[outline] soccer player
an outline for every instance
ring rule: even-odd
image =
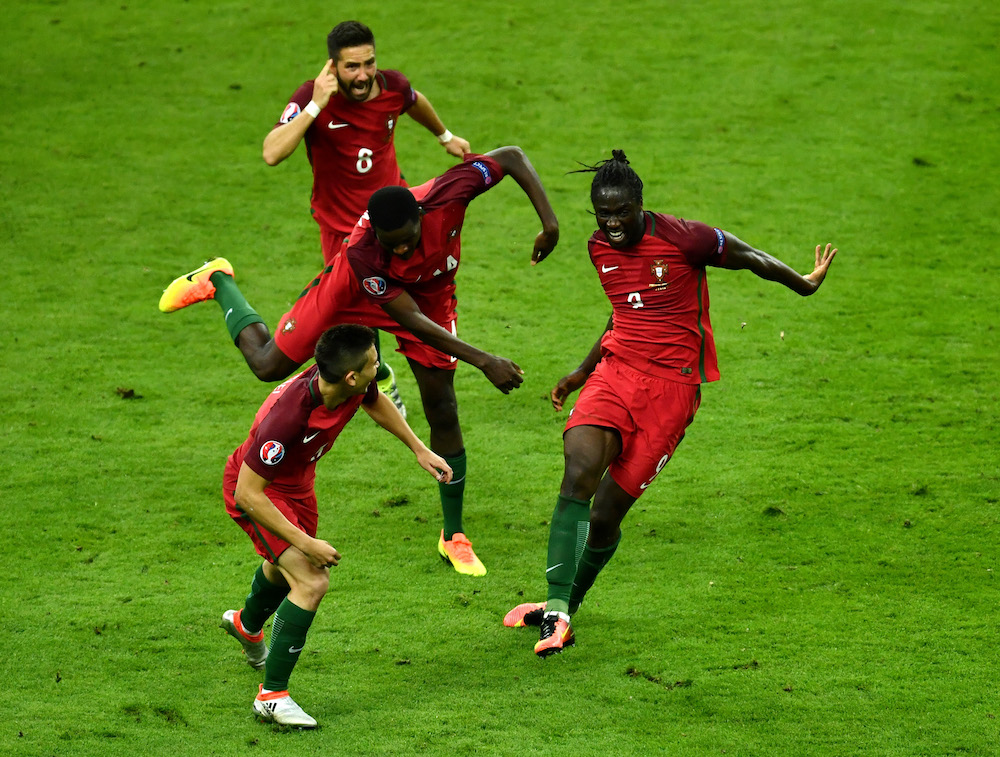
[[[344,21],[333,28],[327,39],[329,57],[318,76],[300,86],[292,95],[281,116],[263,142],[263,159],[272,167],[287,159],[304,139],[313,175],[311,205],[313,217],[320,226],[322,251],[325,264],[330,264],[366,207],[370,194],[383,186],[405,185],[397,160],[394,142],[395,128],[404,112],[431,132],[448,153],[460,158],[471,150],[468,142],[448,131],[427,98],[411,87],[409,80],[397,70],[377,70],[374,34],[368,27],[357,21]],[[378,378],[380,389],[389,395],[406,416],[392,369],[383,361]]]
[[[584,170],[595,172],[590,193],[598,228],[589,241],[589,253],[613,310],[604,332],[579,367],[558,381],[551,393],[552,405],[559,411],[570,393],[584,387],[564,427],[564,474],[550,526],[546,575],[548,590],[546,603],[524,603],[512,609],[503,620],[507,627],[540,626],[540,638],[533,651],[544,658],[576,642],[570,619],[620,543],[620,525],[628,510],[669,461],[700,405],[700,383],[718,380],[719,374],[710,320],[706,267],[745,270],[808,297],[820,287],[838,250],[816,246],[814,270],[803,276],[767,253],[716,227],[643,210],[643,183],[620,150],[614,150],[611,158]]]
[[[521,385],[523,372],[514,361],[481,350],[457,338],[455,276],[461,260],[460,233],[469,202],[495,186],[509,173],[528,196],[544,227],[535,238],[531,262],[535,265],[547,256],[558,242],[559,226],[536,171],[519,147],[501,147],[485,155],[470,155],[439,177],[412,189],[393,186],[375,191],[368,204],[368,211],[355,226],[345,250],[303,291],[293,308],[280,319],[274,338],[235,284],[232,266],[220,257],[175,280],[161,296],[160,310],[170,312],[213,297],[221,307],[230,334],[254,373],[262,380],[277,380],[288,375],[309,358],[320,334],[333,323],[356,322],[394,333],[415,377],[430,430],[430,447],[447,460],[455,472],[453,480],[439,486],[444,521],[437,552],[461,574],[482,575],[487,571],[473,550],[462,523],[466,459],[454,388],[454,373],[457,359],[477,367],[505,394]]]
[[[224,612],[221,627],[241,643],[249,665],[265,672],[252,708],[261,719],[300,728],[313,728],[317,724],[288,694],[288,681],[306,642],[306,635],[329,585],[329,568],[337,565],[342,555],[329,542],[316,538],[318,514],[314,485],[316,465],[360,407],[413,452],[419,465],[441,482],[451,481],[452,469],[418,439],[389,398],[377,390],[374,380],[378,365],[372,329],[346,323],[327,330],[316,343],[315,365],[274,389],[256,414],[247,439],[230,455],[225,466],[223,494],[227,512],[248,535],[264,561],[257,570],[242,609]],[[263,626],[272,613],[274,617],[269,647],[265,646]]]

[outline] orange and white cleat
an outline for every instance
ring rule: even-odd
[[[458,532],[454,534],[451,540],[445,540],[443,529],[438,544],[438,553],[444,561],[450,563],[457,572],[464,575],[481,576],[486,574],[487,570],[474,552],[470,540],[462,533]]]
[[[230,276],[234,276],[233,268],[226,258],[219,257],[207,262],[197,269],[176,279],[164,290],[159,302],[159,310],[165,313],[170,313],[201,301],[212,299],[215,293],[215,287],[210,280],[211,275],[216,272],[222,272]]]
[[[264,668],[268,652],[263,630],[255,634],[248,633],[244,628],[241,622],[241,610],[229,610],[224,613],[220,627],[241,644],[248,663],[251,667],[259,670]]]
[[[303,729],[312,729],[317,727],[317,721],[306,713],[290,696],[288,690],[264,693],[262,683],[259,692],[253,703],[254,712],[260,720]]]
[[[534,626],[536,627],[541,625],[544,613],[545,603],[529,603],[520,604],[508,612],[503,619],[503,625],[507,627],[517,627]]]
[[[550,655],[561,652],[564,648],[575,645],[575,635],[569,621],[569,617],[558,613],[551,613],[544,616],[541,623],[540,638],[534,648],[535,654],[544,659]]]

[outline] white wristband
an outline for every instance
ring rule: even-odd
[[[311,100],[304,109],[304,112],[308,114],[314,118],[314,119],[318,117],[322,109],[313,101]]]
[[[453,139],[454,135],[447,128],[443,133],[437,136],[438,141],[443,145]]]

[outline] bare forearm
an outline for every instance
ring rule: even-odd
[[[416,309],[408,310],[393,307],[391,302],[386,310],[390,316],[420,340],[441,351],[482,370],[485,362],[490,356],[486,353],[459,339],[454,335],[429,319]]]
[[[406,111],[414,120],[428,130],[436,137],[445,131],[445,127],[442,121],[429,101],[421,92],[416,93],[417,98],[415,103]]]
[[[537,172],[521,148],[514,146],[507,146],[491,151],[488,155],[497,161],[506,174],[510,175],[519,185],[528,197],[538,215],[543,227],[546,231],[558,233],[558,220],[549,201]]]
[[[274,128],[265,138],[262,152],[264,161],[271,166],[277,165],[293,153],[303,138],[306,131],[313,121],[313,117],[307,113],[303,112],[291,121]]]
[[[362,407],[377,424],[390,433],[395,436],[415,454],[425,446],[412,430],[391,400],[380,392],[379,396],[374,406],[362,405]]]
[[[264,491],[242,488],[238,485],[235,494],[235,499],[240,508],[256,523],[268,531],[303,551],[309,538],[305,533],[293,525],[273,504]]]
[[[781,284],[798,294],[805,296],[813,293],[818,285],[769,253],[755,248],[731,234],[724,232],[727,244],[727,259],[725,267],[734,270],[748,270],[763,279]]]
[[[593,372],[600,360],[601,354],[601,344],[605,335],[613,326],[613,316],[609,318],[604,331],[592,347],[588,353],[584,360],[576,370],[587,375]]]

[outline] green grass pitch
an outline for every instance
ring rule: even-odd
[[[0,314],[0,419],[5,447],[0,505],[7,537],[0,590],[3,683],[0,755],[270,755],[371,754],[986,755],[997,751],[998,599],[998,284],[992,248],[998,233],[999,10],[986,1],[651,2],[426,4],[404,0],[351,10],[320,3],[10,1],[0,33]],[[561,245],[540,267],[527,264],[538,220],[513,182],[473,202],[467,218],[459,293],[462,336],[517,361],[527,372],[524,387],[506,398],[467,365],[456,378],[469,456],[466,526],[490,572],[481,581],[459,577],[435,556],[439,511],[435,489],[401,446],[360,416],[318,470],[322,534],[344,554],[292,682],[294,696],[323,726],[314,733],[290,733],[254,722],[249,707],[260,676],[244,664],[216,622],[245,596],[256,558],[221,506],[221,469],[269,389],[248,373],[212,302],[164,317],[155,303],[171,278],[218,254],[231,259],[245,294],[272,326],[320,265],[318,230],[308,214],[309,170],[302,150],[276,169],[263,164],[259,145],[292,91],[322,67],[327,30],[352,13],[375,29],[381,67],[402,69],[431,100],[449,128],[480,151],[518,143],[537,167],[561,221]],[[561,474],[561,423],[545,399],[555,381],[581,361],[609,314],[587,254],[589,177],[567,172],[610,155],[622,147],[646,183],[646,207],[718,225],[808,271],[814,245],[831,241],[841,249],[824,289],[808,300],[745,273],[709,273],[721,371],[676,457],[625,520],[622,546],[577,617],[578,647],[543,663],[532,655],[533,633],[499,625],[511,605],[544,596],[545,538]],[[424,130],[405,118],[396,135],[401,165],[412,184],[440,174],[452,161]],[[394,361],[415,430],[427,439],[412,377]]]

